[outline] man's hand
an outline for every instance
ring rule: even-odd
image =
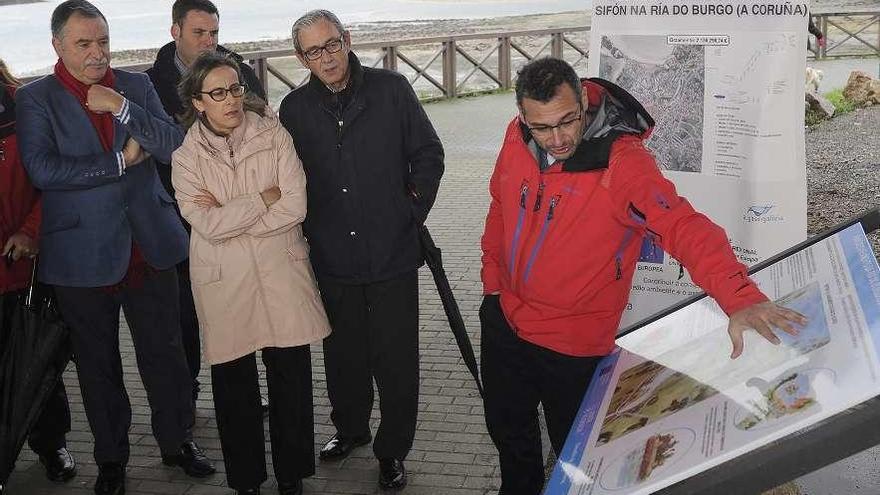
[[[196,205],[207,208],[218,208],[222,206],[219,202],[210,192],[206,190],[200,189],[200,194],[194,197],[193,201]]]
[[[754,329],[767,340],[774,344],[780,344],[779,338],[772,332],[772,328],[776,327],[789,334],[795,336],[799,332],[793,324],[805,325],[809,322],[806,317],[795,311],[783,307],[771,302],[764,302],[755,304],[736,312],[730,316],[728,330],[733,346],[731,359],[735,359],[741,355],[743,350],[743,333],[750,328]]]
[[[123,105],[124,97],[111,88],[95,84],[90,87],[87,94],[86,104],[89,110],[98,113],[111,113],[118,114],[121,110]]]
[[[260,193],[262,199],[267,208],[276,202],[281,198],[281,192],[277,185]]]
[[[38,246],[34,239],[23,233],[19,232],[10,236],[3,248],[2,256],[9,256],[14,262],[23,257],[34,257],[38,251]]]
[[[125,164],[125,168],[127,168],[140,163],[150,157],[150,154],[145,151],[135,139],[129,137],[124,146],[122,151]]]
[[[827,44],[827,41],[825,37],[824,36],[822,37],[817,37],[817,45],[820,47],[825,48]]]

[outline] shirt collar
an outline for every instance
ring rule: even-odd
[[[174,58],[174,62],[176,67],[181,75],[185,74],[189,69],[180,57],[179,52],[175,49]]]

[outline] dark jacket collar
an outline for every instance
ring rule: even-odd
[[[175,63],[176,45],[176,41],[171,41],[159,49],[154,63],[154,67],[160,79],[173,81],[176,83],[180,79],[181,75]],[[217,45],[217,52],[225,55],[229,55],[233,58],[240,64],[244,60],[241,56],[233,52],[221,45]]]
[[[629,93],[615,84],[600,78],[582,79],[582,87],[587,89],[590,101],[585,113],[591,121],[585,130],[583,138],[572,156],[563,163],[562,168],[563,172],[581,172],[607,168],[612,145],[617,138],[623,135],[634,135],[646,139],[655,123],[653,119],[639,102]],[[534,153],[545,153],[537,145],[525,123],[520,120],[520,128],[524,141]]]

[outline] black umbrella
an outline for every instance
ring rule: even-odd
[[[11,308],[3,308],[4,313],[11,312],[0,316],[0,320],[5,328],[0,328],[0,335],[4,344],[0,356],[0,485],[5,485],[29,431],[37,421],[48,397],[56,385],[70,358],[69,334],[59,315],[54,300],[47,294],[48,288],[37,285],[33,276],[30,287]]]
[[[463,359],[474,378],[479,392],[482,397],[483,392],[475,355],[459,308],[442,264],[442,255],[441,251],[434,242],[427,227],[423,225],[420,229],[420,237],[423,255],[427,264],[431,271],[448,320]]]

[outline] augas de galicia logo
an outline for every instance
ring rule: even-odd
[[[744,221],[748,223],[772,223],[785,221],[783,216],[774,214],[773,211],[775,205],[770,205],[754,204],[747,208],[743,217]]]

